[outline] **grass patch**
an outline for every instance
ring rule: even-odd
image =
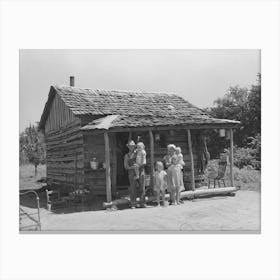
[[[33,189],[41,188],[42,184],[36,182],[36,180],[37,180],[43,177],[46,177],[46,165],[39,165],[37,168],[37,176],[35,179],[34,170],[34,165],[29,164],[25,165],[20,165],[19,170],[19,182],[20,190]]]
[[[261,172],[258,170],[256,170],[249,166],[246,166],[240,169],[234,166],[233,170],[234,178],[235,185],[241,187],[241,190],[245,190],[260,191],[261,189]],[[206,177],[211,176],[211,177],[215,176],[216,173],[217,175],[218,165],[218,160],[211,160],[209,163],[206,173]],[[226,171],[226,184],[230,186],[230,169],[228,164]]]

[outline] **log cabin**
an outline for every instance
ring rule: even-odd
[[[44,132],[47,151],[46,165],[47,169],[47,181],[49,185],[56,186],[66,193],[73,190],[86,188],[94,195],[106,195],[108,203],[120,193],[128,190],[128,175],[124,168],[123,159],[127,149],[126,145],[129,139],[145,142],[147,157],[146,173],[148,178],[153,174],[155,161],[162,160],[167,151],[166,146],[171,143],[181,147],[186,165],[184,169],[184,182],[187,189],[194,190],[203,179],[207,152],[205,137],[205,132],[210,129],[226,129],[230,137],[231,186],[233,186],[233,175],[232,171],[233,159],[232,151],[233,147],[233,130],[240,123],[237,121],[212,118],[202,110],[194,106],[184,99],[176,94],[135,92],[83,89],[74,87],[72,78],[72,86],[51,86],[47,100],[39,124],[39,129]]]

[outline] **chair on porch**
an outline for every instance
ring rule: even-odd
[[[214,188],[216,188],[216,182],[219,188],[220,186],[221,188],[221,182],[223,183],[224,187],[226,187],[225,180],[225,176],[227,164],[227,159],[226,155],[222,154],[219,160],[218,167],[217,173],[216,171],[214,175],[213,172],[210,172],[209,176],[208,174],[208,187],[209,189],[211,185],[211,181],[213,180]]]

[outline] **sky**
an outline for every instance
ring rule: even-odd
[[[225,95],[229,87],[238,85],[248,87],[256,83],[257,73],[261,72],[260,50],[244,50],[237,50],[20,50],[20,132],[24,130],[29,124],[33,124],[39,121],[45,105],[51,85],[69,85],[69,76],[75,76],[75,86],[82,88],[152,92],[166,92],[175,93],[181,96],[197,107],[204,108],[213,105],[214,100]]]

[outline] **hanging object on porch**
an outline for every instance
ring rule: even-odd
[[[226,135],[226,130],[224,129],[220,129],[219,132],[219,136],[221,137],[225,137]]]
[[[155,136],[155,141],[160,141],[160,134],[156,133]]]
[[[229,140],[230,140],[230,130],[227,129],[226,132],[226,139]]]
[[[91,162],[90,160],[90,165],[93,170],[96,170],[98,167],[98,161],[97,163],[95,156]]]

